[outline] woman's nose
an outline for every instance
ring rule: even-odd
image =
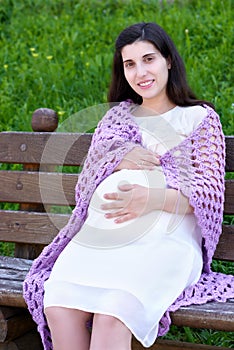
[[[146,67],[144,65],[140,64],[138,64],[136,68],[136,73],[138,77],[142,77],[146,75]]]

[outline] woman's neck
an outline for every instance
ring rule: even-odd
[[[152,101],[146,100],[138,107],[134,114],[135,116],[154,115],[159,115],[163,114],[176,107],[176,104],[175,104],[168,100],[163,102],[164,103],[156,103]]]
[[[146,110],[148,110],[160,115],[161,114],[165,113],[172,109],[176,106],[174,103],[169,100],[158,102],[160,103],[156,103],[153,101],[145,100],[141,105],[142,108]]]

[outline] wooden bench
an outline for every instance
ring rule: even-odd
[[[57,116],[52,110],[40,109],[33,114],[32,123],[33,132],[0,132],[0,161],[1,165],[0,178],[0,201],[2,206],[0,212],[0,242],[14,242],[14,256],[0,256],[0,350],[37,350],[42,349],[40,339],[35,329],[35,325],[28,312],[22,294],[22,282],[31,265],[32,261],[41,251],[44,246],[50,243],[57,233],[66,223],[69,217],[69,211],[75,205],[74,194],[74,188],[77,181],[77,172],[86,155],[91,140],[92,134],[66,133],[53,132],[57,126]],[[234,332],[234,299],[224,303],[217,303],[213,302],[198,306],[183,307],[172,315],[172,321],[174,325]],[[234,262],[234,225],[223,225],[223,232],[215,254],[215,259]],[[164,349],[215,349],[216,347],[164,340],[159,338],[151,349],[157,350]],[[226,179],[225,214],[234,215],[234,180]],[[234,136],[226,137],[226,172],[234,172]],[[134,338],[133,343],[133,350],[144,349]],[[68,212],[57,213],[57,208],[67,208]],[[61,171],[60,165],[67,166]],[[13,203],[8,205],[6,210],[6,203]],[[71,172],[72,167],[75,171]]]

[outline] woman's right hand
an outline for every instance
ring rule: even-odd
[[[128,152],[119,164],[115,169],[115,171],[118,171],[124,169],[137,170],[141,169],[146,170],[151,170],[155,168],[155,166],[160,165],[160,159],[159,155],[140,146],[136,146],[138,147],[134,147],[129,153]]]

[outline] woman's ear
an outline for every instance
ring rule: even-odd
[[[171,60],[170,55],[167,59],[167,65],[168,69],[171,69]]]

